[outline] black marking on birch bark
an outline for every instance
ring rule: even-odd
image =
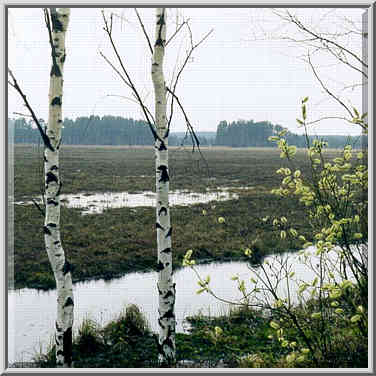
[[[51,20],[54,32],[62,32],[63,30],[63,25],[59,19],[58,18],[58,14],[53,12],[51,12]]]
[[[159,271],[163,270],[165,268],[162,262],[160,260],[157,265],[156,270]]]
[[[156,169],[161,172],[161,176],[159,180],[159,182],[168,182],[169,180],[168,169],[166,165],[161,165]]]
[[[66,363],[70,368],[72,361],[72,328],[70,327],[64,332],[63,341],[63,347],[64,363]]]
[[[48,227],[52,227],[56,228],[58,226],[54,223],[51,222],[47,224]]]
[[[62,123],[62,119],[58,119],[57,123],[58,121],[58,123]]]
[[[68,297],[63,307],[64,308],[70,306],[74,306],[74,305],[73,301],[71,297]]]
[[[59,244],[61,242],[59,241],[55,241],[54,244],[55,245]]]
[[[58,179],[57,176],[50,171],[49,171],[46,176],[47,176],[46,182],[47,186],[50,182],[54,182],[58,183]]]
[[[168,312],[167,310],[165,314],[161,316],[161,319],[166,318],[166,319],[169,318],[174,318],[175,316],[172,308],[168,310]]]
[[[165,207],[161,207],[158,213],[159,217],[163,212],[165,216],[166,214],[167,216],[167,208]]]
[[[156,226],[157,230],[158,228],[162,230],[164,230],[164,229],[157,221]]]
[[[62,186],[62,182],[60,181],[58,190],[56,194],[56,196],[59,196],[61,191]]]
[[[66,54],[64,53],[60,60],[62,64],[65,62]]]
[[[174,294],[170,289],[165,295],[163,298],[166,299],[170,297],[173,297],[174,295]]]
[[[43,155],[44,162],[48,162],[48,161],[45,155]]]
[[[172,225],[169,230],[168,231],[168,232],[165,237],[166,238],[170,236],[171,236],[172,232]]]
[[[57,165],[53,165],[50,169],[52,171],[56,170],[57,171],[58,170],[58,166]]]
[[[165,329],[165,325],[163,325],[163,323],[159,317],[158,322],[159,326],[164,329]]]
[[[43,230],[44,234],[51,235],[51,231],[49,230],[47,226],[43,226]]]
[[[170,253],[171,253],[171,248],[167,248],[163,250],[162,249],[161,253],[167,253],[165,254]]]
[[[60,328],[57,322],[55,322],[55,326],[57,331],[60,332],[62,331],[62,328]]]
[[[59,257],[63,255],[60,253],[57,254],[55,254],[55,257]]]
[[[57,105],[61,106],[62,104],[61,97],[57,96],[58,97],[54,97],[51,103],[51,106]]]
[[[62,75],[61,71],[59,67],[56,63],[53,63],[52,67],[51,68],[50,76],[52,77],[53,76],[58,77],[62,77]]]
[[[57,151],[59,149],[62,142],[62,138],[61,137],[56,147]]]
[[[65,259],[65,262],[63,266],[62,270],[64,277],[69,271],[70,273],[73,269],[72,265],[67,261]]]
[[[56,353],[57,356],[64,356],[64,352],[62,350],[58,350]]]
[[[158,150],[160,151],[164,151],[168,149],[167,148],[164,142],[162,140],[161,142]]]
[[[163,25],[165,25],[164,15],[164,11],[163,11],[157,22],[157,25],[160,25],[158,33],[158,37],[155,43],[156,46],[159,46],[157,45],[163,46],[162,33]]]
[[[50,198],[48,199],[47,200],[47,204],[50,205],[58,206],[58,203],[54,200]]]
[[[152,66],[159,66],[159,64],[155,62],[154,63],[153,61]]]

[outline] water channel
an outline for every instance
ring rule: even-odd
[[[129,273],[122,277],[108,281],[98,280],[78,283],[74,284],[75,312],[75,320],[74,331],[86,316],[103,324],[116,317],[127,304],[137,304],[147,318],[152,330],[157,332],[157,313],[158,299],[156,285],[157,275],[155,271],[145,273]],[[38,346],[42,343],[44,350],[53,333],[54,323],[56,315],[56,291],[52,290],[45,292],[38,290],[26,288],[8,292],[9,302],[9,361],[29,361],[34,353],[41,348]],[[203,314],[216,315],[227,312],[229,306],[217,300],[207,293],[195,294],[198,289],[197,279],[193,271],[186,267],[176,271],[174,275],[177,293],[175,306],[177,323],[177,331],[183,331],[188,328],[184,322],[185,317],[202,312]],[[240,293],[237,289],[237,283],[230,278],[236,275],[245,280],[247,288],[251,286],[250,278],[252,274],[246,262],[227,262],[197,265],[197,271],[204,277],[211,275],[211,287],[221,298],[235,300],[241,297]],[[312,281],[315,276],[312,268],[301,262],[298,255],[287,253],[281,256],[273,255],[264,260],[271,264],[288,259],[297,280]],[[296,295],[296,286],[292,284],[289,292],[294,301]],[[282,295],[287,296],[288,291],[284,283],[280,289]],[[318,262],[317,256],[312,255],[313,264]],[[330,257],[335,263],[336,252]],[[312,247],[309,251],[315,254]]]

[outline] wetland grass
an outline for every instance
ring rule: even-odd
[[[243,259],[243,249],[253,244],[260,258],[268,254],[286,251],[289,243],[281,241],[279,233],[274,231],[270,220],[263,222],[260,218],[284,215],[291,219],[290,225],[309,238],[308,222],[303,210],[292,201],[274,196],[269,191],[280,183],[275,171],[282,164],[276,149],[250,148],[239,149],[223,148],[204,148],[203,153],[208,164],[210,175],[198,155],[176,149],[171,150],[171,189],[183,189],[193,192],[204,192],[207,187],[229,186],[239,195],[239,199],[182,207],[172,207],[174,267],[179,266],[187,249],[194,249],[196,260],[205,262]],[[68,259],[73,265],[73,278],[74,282],[97,278],[110,279],[128,272],[153,270],[156,266],[155,227],[154,208],[148,207],[107,209],[103,213],[83,216],[80,210],[62,207],[61,227],[63,243]],[[98,147],[63,146],[61,152],[63,193],[118,191],[138,192],[150,190],[154,183],[153,170],[153,148]],[[44,247],[42,228],[43,216],[34,206],[15,206],[14,238],[15,242],[14,254],[15,288],[25,287],[46,289],[54,288],[54,280]],[[31,145],[15,145],[15,201],[35,197],[40,191],[40,182],[42,178],[40,171],[40,149]],[[307,169],[304,153],[299,153],[297,169]],[[218,217],[225,217],[225,223],[219,224]],[[252,189],[238,189],[245,186]]]

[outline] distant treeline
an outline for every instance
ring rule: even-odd
[[[153,145],[154,141],[149,128],[145,121],[116,116],[91,116],[89,117],[79,117],[73,120],[67,118],[63,120],[62,136],[64,144],[77,145]],[[259,122],[241,120],[229,123],[225,121],[220,121],[216,132],[196,132],[201,146],[212,145],[238,147],[267,147],[274,146],[272,142],[268,141],[268,137],[276,134],[284,129],[282,126],[273,124],[267,121]],[[41,139],[39,133],[31,119],[19,118],[7,120],[10,125],[14,130],[14,143],[39,143]],[[330,148],[340,148],[349,143],[358,148],[367,147],[367,138],[357,136],[349,137],[340,135],[318,136],[327,141]],[[183,132],[171,132],[169,138],[169,145],[192,145],[191,137]],[[298,147],[305,147],[306,141],[305,136],[287,132],[286,137],[289,143]]]
[[[229,123],[225,121],[221,121],[217,127],[217,130],[214,144],[218,145],[236,147],[248,147],[252,146],[257,147],[269,147],[274,145],[274,143],[268,140],[269,137],[277,134],[286,128],[279,125],[274,125],[267,121],[255,122],[252,120],[248,121],[240,120]],[[318,137],[328,142],[328,148],[342,148],[345,144],[350,144],[355,148],[367,147],[367,136],[352,136],[352,137],[340,135],[320,135],[318,136],[309,136],[309,142],[311,143],[314,138]],[[298,147],[305,147],[307,141],[305,136],[292,133],[288,131],[285,136],[284,136],[290,145],[294,145]]]

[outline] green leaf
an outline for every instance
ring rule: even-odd
[[[303,104],[307,102],[309,98],[310,97],[305,97],[302,101]]]
[[[353,316],[352,316],[350,320],[352,323],[356,323],[357,322],[361,319],[361,315],[357,314]]]

